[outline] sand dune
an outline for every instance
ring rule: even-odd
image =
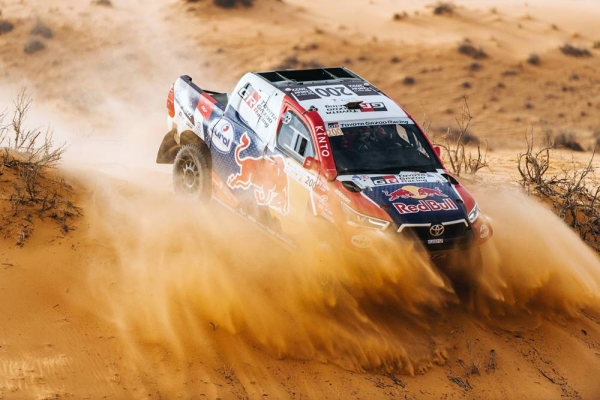
[[[545,135],[571,131],[586,150],[596,143],[600,121],[599,50],[592,47],[600,38],[600,6],[593,1],[458,1],[452,15],[432,15],[433,3],[394,0],[342,1],[257,0],[251,9],[220,10],[208,2],[113,0],[110,8],[73,0],[24,1],[0,0],[0,18],[14,22],[15,30],[0,35],[0,110],[9,107],[20,86],[25,84],[35,97],[32,125],[53,124],[56,139],[70,145],[60,172],[74,187],[76,201],[83,211],[74,231],[64,234],[50,221],[36,222],[35,232],[22,249],[10,237],[0,240],[0,399],[111,398],[498,398],[597,398],[600,394],[596,373],[600,368],[600,258],[552,213],[517,189],[516,155],[525,147],[524,136],[532,127],[541,141]],[[164,132],[164,100],[170,84],[179,74],[188,73],[202,86],[227,91],[246,70],[342,64],[352,68],[400,102],[437,137],[454,127],[462,96],[466,94],[473,114],[472,134],[490,146],[490,168],[465,179],[494,223],[496,237],[484,247],[485,283],[472,304],[462,304],[428,259],[396,252],[357,262],[340,255],[332,265],[308,251],[292,256],[244,221],[213,204],[206,211],[172,195],[169,167],[154,165],[155,152]],[[47,48],[29,56],[22,51],[39,21],[53,29],[52,39],[38,38]],[[590,49],[591,57],[575,58],[562,54],[558,47],[567,42]],[[476,60],[457,51],[466,38],[489,57]],[[539,66],[526,62],[533,52],[541,57]],[[558,159],[568,163],[572,155],[563,151]],[[592,153],[575,155],[583,163]],[[404,84],[406,76],[414,77],[414,84]]]

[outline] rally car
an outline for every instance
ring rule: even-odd
[[[157,162],[173,164],[173,184],[177,192],[204,202],[212,198],[254,221],[284,241],[293,243],[295,237],[311,220],[326,223],[352,249],[373,248],[383,237],[414,242],[433,256],[479,252],[478,246],[490,238],[493,230],[472,196],[446,169],[441,161],[439,148],[433,146],[413,118],[402,108],[377,88],[347,68],[337,67],[302,70],[289,70],[246,73],[231,93],[219,93],[198,88],[189,76],[181,76],[172,86],[167,99],[168,131],[158,151]]]

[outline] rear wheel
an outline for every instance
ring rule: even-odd
[[[202,201],[209,201],[211,194],[211,177],[210,154],[205,145],[197,145],[189,144],[183,146],[178,152],[175,158],[173,166],[173,184],[175,192],[183,197],[201,200]]]
[[[436,261],[436,265],[446,276],[450,280],[453,290],[462,302],[468,302],[474,298],[478,291],[481,284],[481,279],[483,271],[483,264],[481,252],[478,246],[472,246],[471,248],[450,253],[447,256]]]

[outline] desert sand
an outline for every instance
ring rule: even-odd
[[[0,399],[229,399],[248,398],[363,399],[386,398],[427,399],[519,399],[600,398],[600,257],[540,201],[521,192],[516,160],[526,147],[525,137],[533,132],[537,144],[562,133],[572,134],[585,152],[554,151],[557,167],[588,162],[600,137],[600,3],[593,0],[520,1],[456,0],[453,14],[433,15],[434,2],[398,0],[255,0],[254,7],[223,10],[208,1],[159,0],[112,0],[112,7],[79,0],[0,0],[0,19],[12,22],[14,30],[0,34],[0,110],[9,109],[22,86],[35,98],[28,124],[54,127],[54,141],[69,146],[57,173],[73,186],[73,201],[82,211],[69,232],[62,232],[53,220],[36,221],[34,232],[22,247],[11,234],[0,238]],[[375,84],[401,104],[438,140],[455,127],[463,96],[467,97],[473,118],[470,132],[488,151],[489,168],[461,177],[494,223],[495,237],[483,247],[485,267],[484,286],[473,302],[463,305],[427,259],[408,253],[399,259],[386,256],[356,264],[342,257],[327,264],[309,252],[291,255],[248,223],[215,205],[204,210],[173,195],[169,167],[153,163],[165,129],[165,100],[170,85],[180,74],[190,74],[199,86],[227,92],[247,70],[345,65]],[[589,51],[590,57],[572,57],[559,51],[566,42]],[[487,54],[482,59],[459,53],[457,48],[466,41]],[[45,49],[26,55],[24,48],[34,38],[45,45]],[[30,33],[40,23],[53,31],[49,38]],[[12,183],[0,168],[0,195]]]

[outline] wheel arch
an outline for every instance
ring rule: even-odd
[[[160,164],[173,164],[173,163],[178,152],[184,145],[192,144],[201,147],[208,147],[206,144],[197,134],[190,130],[186,130],[178,134],[176,127],[165,135],[159,148],[156,162]],[[210,155],[210,151],[205,153]]]

